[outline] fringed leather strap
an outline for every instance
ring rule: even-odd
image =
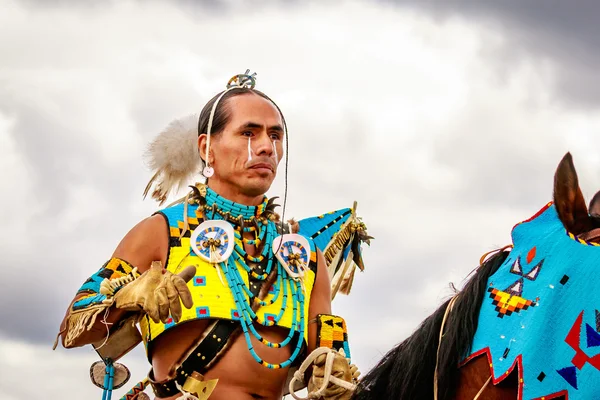
[[[444,330],[448,315],[449,315],[453,308],[459,296],[458,294],[451,299],[446,308],[440,329],[437,353],[436,356],[436,363],[434,375],[434,400],[438,400],[438,371],[439,353],[443,336],[444,336]],[[486,382],[481,388],[473,400],[478,400],[483,392],[490,382],[492,378],[491,374]],[[503,251],[510,246],[506,246],[498,251]]]
[[[492,375],[490,373],[490,376],[483,386],[481,388],[477,394],[474,398],[473,400],[478,400],[486,387],[488,386],[492,379]]]
[[[445,325],[447,318],[449,314],[452,310],[454,305],[458,298],[458,295],[455,295],[450,301],[447,306],[444,315],[441,325],[440,329],[438,345],[436,356],[436,364],[434,374],[434,400],[438,400],[438,371],[439,353],[444,332]]]

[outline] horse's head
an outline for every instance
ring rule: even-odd
[[[544,272],[540,273],[543,258],[536,259],[528,240],[542,238],[549,232],[557,236],[550,236],[550,241],[559,238],[572,243],[560,228],[556,215],[552,211],[551,218],[534,221],[543,227],[537,229],[518,227],[523,230],[516,236],[525,243],[521,248],[508,251],[504,248],[485,259],[457,296],[447,301],[422,323],[415,333],[394,348],[362,379],[354,396],[354,400],[368,400],[384,398],[433,399],[435,390],[439,399],[474,398],[490,381],[491,352],[478,354],[459,370],[466,357],[473,353],[473,338],[481,324],[480,313],[485,302],[492,323],[498,323],[501,328],[486,330],[482,337],[499,337],[498,348],[505,351],[493,361],[517,356],[514,343],[499,333],[510,323],[516,324],[519,332],[526,328],[518,310],[532,311],[545,309],[530,306],[539,301],[543,304],[553,297],[546,294],[561,290],[566,284],[573,285],[576,280],[575,274],[570,278],[559,270],[553,270],[549,260],[545,263]],[[600,243],[600,190],[592,199],[588,207],[581,191],[571,154],[567,153],[560,162],[555,174],[553,200],[558,216],[564,227],[570,234],[588,242]],[[514,370],[501,381],[488,386],[481,398],[508,399],[517,398],[518,375]],[[561,373],[579,374],[576,366],[568,364],[572,356],[570,352],[563,369],[545,370],[548,374],[553,373],[557,380],[563,379]],[[542,278],[537,281],[540,298],[521,294],[523,286],[531,287],[531,283],[537,279],[538,275],[547,277],[548,281],[541,287]],[[507,307],[512,307],[511,313],[498,313],[499,299]],[[546,245],[544,250],[557,250],[554,242],[544,243],[540,241],[539,246]],[[540,383],[547,376],[536,372],[533,379]],[[525,248],[524,268],[518,259]],[[529,310],[516,306],[528,301]],[[562,313],[566,306],[558,294]],[[497,279],[502,279],[503,273],[507,282],[499,284]],[[593,332],[590,337],[595,338],[600,334],[600,327],[597,333]],[[539,345],[539,337],[535,336],[532,341]],[[540,246],[537,256],[544,257]],[[581,335],[576,333],[575,337],[578,342]],[[553,343],[564,343],[563,338]],[[500,291],[491,290],[499,285]],[[589,251],[585,251],[586,256],[591,257]],[[503,267],[499,275],[494,275]],[[567,257],[576,257],[570,253]],[[593,254],[598,254],[596,247]]]
[[[600,243],[600,191],[596,193],[591,200],[588,208],[578,183],[578,179],[571,154],[567,153],[563,158],[559,164],[555,174],[554,185],[554,201],[559,217],[567,231],[584,240]]]

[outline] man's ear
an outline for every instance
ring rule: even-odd
[[[206,133],[204,133],[198,136],[198,148],[201,159],[206,163],[206,145],[208,137]],[[209,149],[209,162],[212,164],[214,161],[214,156],[211,150],[213,149]],[[211,138],[211,144],[214,139],[214,135]]]

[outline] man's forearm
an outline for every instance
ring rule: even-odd
[[[80,347],[89,344],[96,343],[106,338],[111,331],[113,326],[117,325],[121,321],[132,315],[133,313],[119,309],[112,305],[107,310],[106,314],[100,315],[91,327],[73,340],[66,346],[65,340],[67,332],[66,327],[68,316],[68,312],[61,325],[61,338],[63,346],[66,348]]]
[[[61,325],[60,334],[64,348],[78,347],[82,345],[99,341],[102,337],[106,337],[113,325],[125,317],[125,312],[113,306],[113,296],[121,286],[135,279],[138,275],[135,268],[125,261],[117,258],[112,258],[106,263],[97,272],[84,282],[70,306]]]

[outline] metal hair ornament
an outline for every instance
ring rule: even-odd
[[[210,166],[209,157],[208,158],[209,153],[212,125],[216,109],[220,101],[227,92],[232,89],[239,88],[254,89],[256,82],[256,73],[250,74],[250,70],[248,68],[245,73],[236,75],[229,79],[226,88],[213,104],[209,118],[207,130],[207,138],[205,151],[206,155],[206,165],[203,170],[203,175],[207,178],[213,177],[214,169]]]
[[[250,74],[250,70],[248,68],[244,74],[239,74],[234,76],[229,80],[227,85],[227,89],[238,87],[242,87],[250,89],[254,89],[256,82],[256,73]]]

